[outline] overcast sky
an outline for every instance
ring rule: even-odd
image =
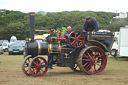
[[[93,11],[99,11],[120,12],[128,12],[128,0],[0,0],[0,9],[15,10],[15,11],[28,12],[33,12],[40,11],[53,12],[70,11],[78,10],[81,11],[86,11],[90,10]]]

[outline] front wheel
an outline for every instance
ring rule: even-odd
[[[37,57],[33,58],[29,64],[29,70],[32,75],[32,76],[36,77],[40,77],[46,74],[46,73],[48,69],[48,64],[46,60],[42,57]]]

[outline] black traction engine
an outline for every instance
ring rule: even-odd
[[[28,76],[30,75],[38,77],[43,76],[47,72],[49,65],[47,61],[47,57],[44,57],[47,56],[53,57],[52,58],[52,64],[55,64],[56,66],[63,67],[70,67],[73,71],[80,72],[84,72],[92,75],[101,73],[105,68],[107,63],[107,54],[110,50],[112,46],[113,42],[113,33],[109,32],[87,32],[73,31],[68,35],[64,37],[61,36],[61,32],[59,35],[57,35],[55,30],[51,29],[50,31],[50,35],[46,38],[46,42],[34,42],[34,34],[35,28],[34,30],[35,22],[35,15],[34,13],[30,13],[30,40],[26,44],[24,52],[24,56],[25,56],[24,60],[22,64],[22,71]],[[46,56],[42,57],[38,57],[41,55],[45,55]]]

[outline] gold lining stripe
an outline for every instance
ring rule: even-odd
[[[90,36],[97,37],[110,37],[112,36],[108,36],[100,35],[92,35]]]
[[[108,51],[106,47],[104,46],[105,45],[100,42],[96,40],[87,40],[90,41],[94,41],[100,44]]]
[[[41,54],[41,50],[42,52],[41,48],[41,44],[42,43],[38,42],[38,54]]]

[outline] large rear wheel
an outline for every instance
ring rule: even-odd
[[[80,52],[80,53],[77,59],[77,61],[79,68],[83,71],[88,74],[91,74],[92,75],[101,73],[105,68],[107,63],[107,58],[104,51],[100,48],[95,46],[89,46],[91,47],[85,48]]]

